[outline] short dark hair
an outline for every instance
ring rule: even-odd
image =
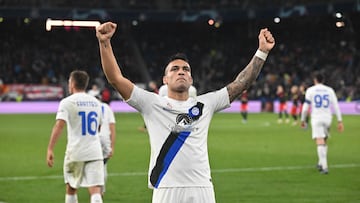
[[[324,78],[325,79],[323,74],[319,73],[315,73],[314,75],[314,79],[318,80],[317,81],[317,82],[322,83],[324,82]]]
[[[178,52],[178,53],[171,55],[168,59],[165,65],[164,71],[166,76],[166,69],[169,63],[170,63],[175,60],[179,59],[184,61],[188,63],[189,63],[189,60],[185,53]]]
[[[88,76],[87,72],[79,70],[75,70],[70,73],[70,77],[73,81],[75,85],[75,88],[79,90],[86,90],[87,87],[89,82],[89,74]]]
[[[171,56],[170,56],[167,62],[167,64],[168,64],[173,61],[179,59],[186,61],[188,64],[189,62],[189,60],[185,53],[182,53],[180,52],[175,54]]]

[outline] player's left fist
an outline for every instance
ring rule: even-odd
[[[262,29],[261,29],[258,37],[259,41],[259,50],[263,51],[263,52],[267,53],[273,48],[275,44],[275,40],[271,32],[266,28]]]

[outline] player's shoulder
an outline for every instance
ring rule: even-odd
[[[101,102],[101,105],[108,110],[111,110],[112,112],[112,110],[109,104],[105,103],[106,102]]]
[[[329,89],[328,88],[328,86],[321,84],[317,84],[315,85],[314,85],[308,88],[307,91],[321,91]]]
[[[64,98],[60,101],[60,104],[67,104],[72,102],[70,101],[73,101],[75,97],[74,94],[72,94]]]
[[[163,90],[168,88],[168,86],[164,84],[165,85],[160,86],[159,91],[160,89]]]
[[[222,88],[221,89],[208,92],[201,94],[196,97],[197,98],[200,100],[219,100],[223,98],[224,97],[228,97],[228,91],[226,87]]]
[[[320,91],[331,93],[335,93],[334,89],[333,88],[329,86],[324,84],[319,84],[321,85],[317,85],[315,86],[317,90],[322,90]]]
[[[74,93],[70,99],[77,102],[86,102],[84,103],[91,102],[93,104],[97,104],[97,106],[101,106],[102,102],[100,101],[95,97],[86,93],[76,93],[75,95]]]
[[[325,85],[323,86],[329,90],[334,91],[334,90],[331,86]]]
[[[166,96],[167,94],[168,89],[167,85],[162,85],[159,89],[159,93],[157,93],[161,96]]]

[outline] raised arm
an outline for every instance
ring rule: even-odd
[[[229,96],[230,102],[234,101],[243,91],[249,88],[252,83],[257,77],[260,71],[263,66],[267,56],[270,51],[275,45],[275,41],[270,31],[266,27],[265,29],[261,29],[258,37],[259,41],[259,47],[257,51],[254,56],[249,63],[238,75],[234,81],[227,85]]]
[[[131,95],[134,85],[131,81],[124,77],[123,76],[115,57],[113,51],[110,40],[115,32],[117,25],[111,22],[106,23],[102,24],[96,28],[96,35],[98,39],[102,66],[103,70],[108,81],[120,94],[125,100],[129,99]]]

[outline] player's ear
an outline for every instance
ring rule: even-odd
[[[167,85],[167,76],[163,76],[163,84]]]

